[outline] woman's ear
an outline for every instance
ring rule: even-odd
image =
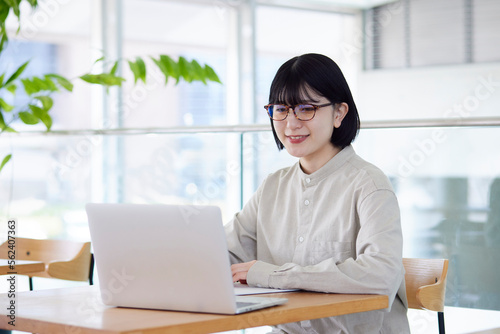
[[[335,128],[339,128],[345,116],[347,115],[348,111],[349,108],[347,103],[343,102],[339,104],[339,106],[335,109],[334,114],[334,126]]]

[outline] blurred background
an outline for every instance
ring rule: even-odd
[[[0,136],[0,155],[14,154],[0,174],[0,215],[5,222],[11,216],[18,220],[18,235],[33,238],[60,238],[90,240],[84,207],[87,202],[164,203],[213,204],[221,207],[226,222],[245,204],[265,176],[279,168],[293,164],[295,159],[276,149],[265,109],[271,80],[281,63],[297,55],[313,52],[328,55],[340,65],[351,88],[360,114],[362,128],[353,146],[360,156],[380,167],[390,177],[398,197],[402,213],[405,257],[449,258],[450,262],[445,305],[500,311],[500,67],[500,1],[490,0],[328,0],[90,0],[41,0],[35,13],[27,7],[21,15],[21,30],[16,34],[17,20],[6,22],[12,38],[0,60],[1,70],[10,70],[31,59],[25,76],[56,72],[72,79],[90,70],[95,60],[104,55],[109,59],[129,59],[167,54],[175,58],[182,56],[212,65],[223,83],[166,83],[160,73],[149,71],[147,83],[132,84],[131,76],[123,87],[108,90],[76,81],[73,93],[61,93],[55,97],[53,133],[45,134],[43,128],[13,124],[19,133]],[[7,224],[1,223],[0,232],[4,237]]]

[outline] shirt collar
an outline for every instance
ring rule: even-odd
[[[344,148],[326,163],[326,164],[316,171],[310,174],[307,174],[303,172],[300,166],[300,162],[296,162],[296,167],[301,178],[302,182],[305,186],[309,186],[314,185],[331,174],[336,172],[341,167],[355,154],[354,148],[350,145]]]

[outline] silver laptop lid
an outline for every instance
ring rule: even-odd
[[[110,305],[129,307],[232,314],[236,312],[236,307],[226,241],[219,207],[209,206],[117,204],[87,204],[86,207],[103,303]]]

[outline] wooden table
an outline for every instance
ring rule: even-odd
[[[29,261],[15,260],[15,268],[13,269],[10,267],[9,260],[4,259],[0,259],[0,275],[26,274],[31,273],[43,271],[45,270],[45,263],[37,261]]]
[[[47,333],[110,334],[126,333],[130,334],[189,333],[210,333],[313,319],[388,308],[388,297],[380,295],[328,294],[307,292],[291,292],[265,295],[276,297],[284,297],[290,299],[286,304],[239,315],[222,315],[122,308],[105,306],[101,301],[98,286],[82,286],[82,287],[35,291],[18,293],[16,303],[15,328],[7,323],[10,321],[6,307],[10,301],[7,294],[0,294],[0,328],[38,333],[43,334]]]

